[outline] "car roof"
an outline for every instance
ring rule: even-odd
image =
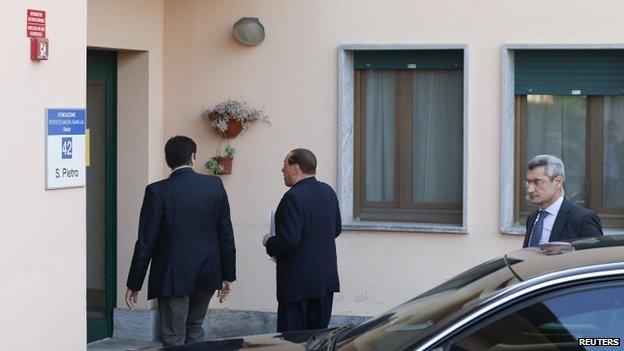
[[[583,276],[587,273],[594,275],[598,272],[620,270],[624,269],[624,235],[611,235],[580,240],[570,243],[566,242],[550,243],[545,246],[532,248],[525,248],[507,253],[501,258],[493,259],[460,274],[439,286],[418,297],[437,294],[444,291],[454,291],[445,298],[450,306],[462,302],[461,308],[449,309],[455,316],[459,316],[470,311],[475,307],[486,305],[503,297],[549,281],[566,277]]]
[[[624,236],[606,236],[572,243],[549,243],[544,250],[537,248],[527,248],[511,252],[504,256],[492,259],[460,274],[424,293],[353,329],[365,336],[382,334],[390,328],[408,326],[412,329],[397,329],[409,334],[409,343],[416,343],[425,340],[443,330],[449,325],[479,310],[535,288],[542,285],[564,280],[575,280],[586,272],[606,271],[611,274],[614,265],[622,271],[624,267]],[[605,272],[590,274],[597,276]]]
[[[567,271],[571,274],[576,273],[594,266],[624,262],[624,235],[610,235],[576,241],[569,244],[562,242],[560,248],[562,253],[550,254],[539,248],[526,248],[508,253],[506,256],[509,268],[519,281],[524,281],[555,272]],[[551,246],[556,248],[556,244]]]
[[[581,240],[571,243],[550,243],[542,248],[526,248],[510,252],[501,259],[491,260],[457,276],[450,281],[424,294],[424,296],[441,290],[446,285],[452,285],[453,281],[468,283],[460,286],[446,298],[452,302],[463,301],[463,305],[452,310],[447,322],[432,330],[429,335],[436,335],[436,337],[419,346],[419,350],[430,346],[458,327],[472,320],[474,314],[481,315],[489,310],[525,294],[549,286],[576,281],[584,281],[588,278],[600,278],[608,276],[616,276],[621,277],[624,271],[624,235],[611,235]],[[460,321],[451,329],[444,330],[452,321]],[[483,274],[474,274],[478,279],[470,279],[471,273],[479,271]],[[421,341],[428,337],[422,336]],[[444,333],[438,334],[443,329]]]

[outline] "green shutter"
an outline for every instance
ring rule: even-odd
[[[624,93],[624,50],[515,50],[515,94],[521,95],[528,94],[576,95],[619,95]]]
[[[355,69],[463,69],[463,50],[448,49],[450,50],[368,50],[356,51],[354,55]]]

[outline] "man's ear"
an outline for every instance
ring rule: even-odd
[[[295,164],[294,167],[295,173],[298,175],[302,174],[302,172],[299,164]]]
[[[193,165],[195,160],[196,160],[196,153],[192,153],[189,162],[190,160],[190,164],[191,166]]]
[[[557,186],[558,189],[563,189],[563,185],[564,181],[563,177],[560,175],[558,175],[555,179],[554,181]]]

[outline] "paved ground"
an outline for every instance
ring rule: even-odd
[[[129,340],[125,340],[110,338],[106,339],[87,344],[87,351],[110,351],[143,350],[149,350],[160,347],[162,344],[155,342],[150,343],[143,341]]]

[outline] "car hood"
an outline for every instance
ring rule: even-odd
[[[222,351],[249,350],[273,350],[277,351],[284,350],[284,351],[305,350],[305,344],[309,338],[324,330],[310,330],[303,331],[247,336],[236,338],[215,340],[185,345],[164,348],[164,350],[179,351],[209,351],[218,350]]]

